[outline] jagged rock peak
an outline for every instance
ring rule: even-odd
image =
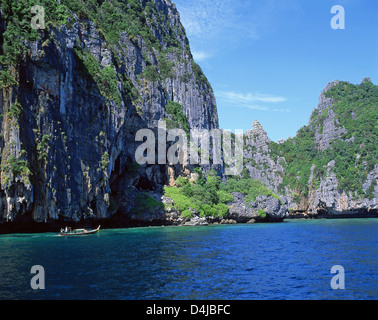
[[[339,84],[340,82],[339,80],[335,80],[333,81],[328,83],[325,88],[324,88],[322,92],[323,94],[325,93],[333,87]]]
[[[329,108],[332,104],[333,100],[331,98],[327,98],[325,94],[328,91],[333,87],[339,84],[341,82],[337,80],[332,81],[334,82],[329,82],[326,86],[321,93],[319,97],[319,101],[318,108],[319,110],[323,110]]]
[[[258,120],[255,120],[253,123],[251,132],[252,131],[254,133],[260,134],[267,135],[267,133],[264,129],[263,127]]]
[[[253,129],[257,129],[261,127],[263,126],[259,123],[259,121],[258,120],[255,120],[252,125]]]
[[[252,130],[248,130],[246,131],[246,135],[249,139],[253,139],[251,141],[252,144],[256,144],[256,143],[261,146],[267,147],[267,145],[269,145],[271,141],[263,127],[258,120],[253,121],[253,126]]]
[[[252,125],[253,127],[251,131],[249,132],[252,134],[257,135],[261,138],[264,138],[264,140],[269,140],[270,143],[270,139],[268,138],[266,130],[265,131],[263,127],[258,120],[255,120]]]

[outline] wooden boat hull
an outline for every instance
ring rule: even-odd
[[[75,233],[75,230],[67,232],[61,232],[60,231],[59,236],[77,236],[86,235],[95,234],[99,232],[100,228],[100,225],[97,229],[91,230],[79,229],[83,231],[76,231]]]

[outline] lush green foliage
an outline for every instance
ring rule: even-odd
[[[160,78],[158,71],[156,67],[152,65],[147,65],[143,71],[143,72],[141,75],[142,78],[152,82],[159,80]]]
[[[99,85],[102,95],[106,97],[108,100],[116,102],[118,105],[121,103],[122,99],[117,89],[117,75],[115,71],[113,66],[106,66],[108,67],[104,67],[100,72],[100,75],[98,81]]]
[[[17,81],[14,78],[9,72],[9,71],[0,70],[0,89],[6,88],[15,85],[17,85]]]
[[[158,27],[154,24],[164,22],[166,18],[163,12],[158,9],[153,1],[147,0],[143,2],[143,6],[136,0],[130,0],[126,1],[118,0],[110,0],[106,1],[98,0],[63,0],[59,1],[49,0],[20,0],[16,1],[6,0],[2,0],[2,10],[4,13],[7,25],[7,31],[5,35],[7,49],[13,49],[7,53],[18,53],[23,39],[31,40],[37,38],[38,34],[35,30],[31,28],[30,22],[34,15],[31,12],[31,7],[35,5],[39,5],[43,6],[45,13],[45,20],[47,25],[59,26],[69,22],[69,18],[73,18],[72,12],[82,19],[89,19],[93,21],[101,32],[108,43],[117,44],[122,32],[126,32],[132,40],[138,35],[146,41],[149,46],[153,46],[157,49],[161,49],[161,45],[151,29],[151,26]],[[178,31],[168,25],[168,28],[163,28],[159,29],[162,37],[170,46],[178,46],[176,36]],[[10,44],[13,36],[15,36],[12,46]],[[157,21],[153,21],[154,16]],[[9,54],[8,58],[12,58]]]
[[[319,165],[319,159],[320,155],[316,147],[315,140],[315,132],[308,127],[303,127],[298,132],[296,137],[288,140],[282,144],[275,144],[273,141],[270,146],[272,155],[277,155],[282,156],[286,159],[285,176],[284,174],[283,184],[280,191],[284,193],[283,186],[289,186],[296,191],[301,193],[306,197],[308,193],[308,183],[311,171],[311,168],[313,164]]]
[[[8,115],[9,119],[13,121],[17,121],[19,118],[22,112],[22,107],[20,103],[18,102],[14,102],[16,103],[11,104],[9,108]]]
[[[12,176],[14,181],[19,176],[25,183],[30,184],[29,176],[33,175],[32,174],[28,166],[28,162],[20,157],[12,155],[3,158],[1,164],[2,175],[1,176],[1,182],[3,186],[8,184],[8,183],[12,182]]]
[[[226,204],[233,201],[234,199],[234,198],[231,194],[231,193],[224,190],[218,190],[217,192],[218,198],[220,203]]]
[[[102,155],[101,163],[101,167],[104,172],[107,170],[109,163],[110,157],[109,159],[109,154],[110,153],[106,152]]]
[[[246,205],[250,202],[254,202],[258,196],[262,195],[271,196],[279,200],[279,196],[277,195],[271,190],[262,184],[259,180],[255,180],[250,178],[246,179],[242,178],[243,179],[238,179],[234,177],[230,177],[226,182],[221,184],[220,190],[230,195],[233,192],[238,192],[243,193],[246,197]]]
[[[38,161],[40,161],[44,164],[46,160],[48,155],[49,147],[48,145],[50,141],[51,137],[49,134],[44,134],[41,139],[37,138],[37,145]]]
[[[152,65],[149,59],[144,52],[144,59],[146,62],[146,66],[143,71],[139,76],[139,79],[143,79],[147,80],[151,82],[159,81],[160,83],[168,78],[174,78],[174,62],[168,60],[165,56],[166,51],[164,50],[158,55],[158,65]]]
[[[258,216],[261,218],[265,218],[266,216],[266,214],[265,210],[262,209],[258,209]]]
[[[160,202],[159,202],[148,194],[149,193],[144,192],[137,195],[135,200],[135,204],[132,210],[133,213],[140,213],[142,214],[147,211],[153,209],[158,208],[163,209],[164,205]]]
[[[357,190],[360,195],[364,194],[361,185],[366,179],[366,173],[371,171],[378,162],[378,86],[373,85],[371,82],[366,82],[360,85],[355,85],[343,82],[326,92],[326,95],[334,99],[335,103],[333,109],[337,116],[341,126],[345,127],[347,132],[342,138],[343,140],[336,141],[330,149],[325,150],[325,159],[330,160],[334,159],[336,162],[336,175],[339,181],[339,188],[342,190]],[[345,141],[352,138],[352,142]]]
[[[211,216],[216,217],[225,217],[228,213],[228,206],[220,202],[218,194],[221,183],[220,177],[218,177],[214,171],[209,172],[206,179],[201,179],[200,169],[196,171],[200,176],[194,184],[190,183],[189,179],[180,177],[176,180],[176,187],[165,187],[164,190],[166,196],[171,198],[174,202],[174,209],[175,209],[182,213],[183,217],[189,218],[193,215],[191,209],[197,211],[201,217]]]
[[[1,7],[3,12],[6,25],[6,29],[3,35],[3,51],[0,57],[0,63],[5,66],[9,64],[15,65],[19,57],[23,51],[23,41],[28,40],[35,40],[40,38],[42,35],[32,28],[31,23],[32,19],[36,15],[31,13],[31,8],[36,5],[43,6],[45,17],[45,26],[55,26],[65,24],[70,14],[69,9],[73,9],[81,1],[67,0],[58,1],[46,0],[20,0],[16,1],[8,0],[2,0]]]
[[[115,101],[118,105],[123,101],[118,91],[117,86],[117,75],[115,71],[113,66],[108,66],[101,69],[98,62],[93,55],[87,52],[83,52],[79,47],[75,47],[75,53],[82,65],[81,70],[92,78],[98,87],[101,94],[106,98],[111,101]]]
[[[341,82],[326,92],[326,96],[335,100],[332,107],[340,126],[345,128],[347,133],[332,142],[329,148],[319,152],[315,143],[315,131],[317,127],[319,133],[323,133],[323,123],[330,110],[326,109],[322,112],[315,111],[312,116],[312,126],[306,126],[300,129],[296,137],[288,140],[281,144],[272,143],[270,147],[272,156],[283,156],[286,160],[286,164],[284,180],[281,190],[286,186],[290,186],[299,195],[306,196],[310,188],[314,189],[318,187],[321,179],[326,175],[326,166],[331,160],[335,160],[335,172],[339,183],[338,189],[348,191],[357,191],[357,195],[371,197],[372,192],[371,187],[365,194],[362,188],[367,176],[367,172],[371,171],[378,162],[378,111],[378,87],[369,82],[359,85],[355,85],[345,82]],[[308,186],[311,168],[315,164],[312,185]],[[301,200],[298,195],[297,200]]]
[[[197,168],[196,171],[198,175],[195,183],[190,183],[188,179],[180,177],[175,181],[175,187],[165,187],[165,195],[171,198],[174,202],[174,208],[182,213],[184,217],[191,217],[192,213],[190,209],[197,210],[202,218],[207,216],[218,217],[226,217],[228,213],[228,208],[227,204],[234,200],[231,192],[240,192],[246,195],[246,204],[255,200],[260,195],[265,195],[274,197],[278,199],[280,198],[272,191],[266,187],[259,181],[251,179],[244,179],[230,178],[225,182],[221,183],[220,177],[213,171],[208,172],[206,178],[201,170]]]
[[[174,63],[166,58],[165,59],[164,55],[160,55],[159,58],[159,69],[161,74],[162,80],[164,80],[168,78],[172,78],[174,75],[173,69],[174,65]]]
[[[170,101],[168,101],[168,103],[165,107],[166,111],[169,115],[169,119],[166,119],[167,127],[169,129],[179,128],[183,129],[186,133],[189,133],[189,127],[187,118],[183,112],[182,107],[182,105],[176,102]]]
[[[44,39],[44,44],[48,44],[48,30],[52,27],[58,28],[65,23],[70,29],[75,21],[75,16],[82,20],[87,19],[93,22],[101,36],[106,40],[108,47],[114,54],[114,61],[115,67],[100,68],[97,60],[87,52],[81,52],[80,45],[76,46],[75,52],[83,67],[94,80],[99,89],[100,93],[110,100],[120,104],[122,99],[117,89],[117,80],[121,82],[130,101],[135,100],[137,95],[134,87],[124,73],[117,75],[115,70],[122,68],[122,63],[118,57],[121,50],[119,41],[121,34],[126,34],[137,46],[141,45],[138,37],[142,37],[151,52],[157,53],[158,65],[153,65],[145,58],[147,65],[140,77],[150,81],[163,81],[168,78],[174,77],[174,64],[167,58],[167,54],[176,52],[179,58],[183,50],[189,52],[188,46],[184,46],[179,40],[185,36],[183,29],[167,20],[167,15],[151,0],[110,0],[106,1],[98,0],[63,0],[59,1],[47,0],[20,0],[16,1],[2,0],[2,9],[7,30],[1,35],[0,62],[2,66],[0,73],[0,88],[17,84],[16,80],[7,70],[9,65],[16,65],[21,55],[26,54],[23,42]],[[45,30],[34,30],[31,25],[32,18],[36,15],[31,13],[31,8],[35,5],[40,5],[44,8],[45,18]],[[206,82],[210,86],[200,67],[192,60],[192,71],[196,76],[198,82]]]
[[[191,63],[192,67],[192,70],[196,77],[197,84],[201,83],[205,83],[210,89],[211,87],[211,86],[203,72],[200,66],[199,66],[193,59]]]

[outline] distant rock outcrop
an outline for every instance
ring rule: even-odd
[[[358,125],[365,126],[359,122],[359,116],[369,108],[374,111],[374,105],[366,105],[365,110],[358,107],[354,110],[349,107],[350,102],[344,102],[339,108],[335,108],[337,102],[333,96],[328,94],[333,88],[339,90],[339,101],[356,101],[357,94],[362,99],[366,96],[372,95],[369,101],[361,100],[361,104],[366,103],[374,103],[377,95],[377,87],[372,84],[370,78],[364,78],[361,84],[370,86],[361,88],[351,85],[345,82],[335,81],[328,84],[320,94],[318,107],[313,111],[308,126],[302,128],[297,136],[278,143],[271,142],[262,126],[256,120],[253,125],[253,129],[245,134],[245,166],[252,178],[261,180],[270,188],[287,198],[291,217],[300,215],[308,217],[325,216],[329,217],[354,216],[378,216],[378,167],[377,160],[374,155],[374,140],[378,131],[367,131],[368,138],[361,136],[353,136],[341,123],[342,117],[350,117],[349,124],[351,128]],[[359,189],[340,189],[340,179],[344,180],[349,178],[347,173],[340,177],[340,172],[350,172],[360,179],[359,184],[354,181],[349,182]],[[358,150],[355,155],[355,165],[348,163],[343,163],[344,159],[351,161],[347,156],[350,150]],[[301,151],[307,153],[307,157],[289,151],[295,150],[297,145],[303,143]],[[292,182],[288,183],[289,179],[295,179],[300,183],[305,184],[304,192]],[[298,157],[304,161],[311,161],[313,165],[306,169],[301,167],[301,163]],[[294,161],[298,171],[294,177],[288,177],[288,173],[293,167]],[[377,121],[375,112],[371,111],[371,127]],[[365,161],[359,161],[363,152],[366,159],[370,159],[370,164]],[[355,135],[367,130],[362,127],[360,131],[354,129]],[[338,149],[337,153],[331,153],[335,145]],[[371,143],[366,152],[366,143]],[[333,158],[329,158],[327,154],[333,154]],[[323,165],[318,163],[324,163],[325,159],[330,159]],[[357,140],[361,142],[356,146]],[[302,182],[307,175],[307,180]]]
[[[284,170],[282,164],[286,159],[280,158],[273,158],[270,152],[270,147],[271,141],[268,136],[267,133],[259,122],[260,121],[254,120],[252,130],[246,131],[244,138],[245,145],[244,146],[244,166],[248,171],[251,178],[259,180],[276,192],[278,191],[278,186],[282,183],[282,179]]]
[[[245,194],[238,192],[233,192],[234,200],[229,206],[229,217],[239,223],[244,223],[251,222],[251,220],[259,222],[279,222],[284,220],[288,215],[288,208],[287,204],[271,196],[261,195],[256,198],[256,201],[246,203]]]

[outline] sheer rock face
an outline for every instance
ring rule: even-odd
[[[338,182],[335,172],[335,161],[333,160],[327,164],[325,177],[320,182],[320,186],[316,190],[312,190],[309,194],[307,212],[312,215],[320,214],[323,215],[372,215],[378,213],[378,188],[377,184],[378,176],[377,165],[372,171],[368,173],[367,178],[363,186],[364,192],[370,187],[372,183],[376,183],[373,194],[374,198],[370,199],[366,199],[356,196],[355,192],[340,191],[338,187]],[[332,109],[334,101],[330,98],[325,97],[325,93],[334,86],[339,84],[339,80],[327,84],[327,85],[320,95],[318,108],[314,110],[314,113],[322,112],[328,109],[326,118],[324,119],[322,131],[319,125],[313,125],[310,119],[309,125],[315,132],[315,143],[320,151],[322,151],[332,146],[332,143],[338,139],[342,139],[343,135],[347,133],[346,129],[340,125],[336,115]],[[367,81],[371,82],[370,78],[364,78],[362,83]],[[353,136],[345,141],[354,142]],[[309,185],[312,184],[312,176],[310,176]]]
[[[244,166],[248,171],[251,178],[262,181],[267,186],[276,192],[277,192],[278,187],[282,182],[282,178],[284,170],[283,166],[281,165],[281,161],[286,161],[282,158],[275,159],[271,156],[269,146],[271,142],[266,132],[260,123],[257,120],[253,122],[253,129],[246,132],[244,142],[245,140],[244,153]]]
[[[165,18],[159,23],[156,16],[149,17],[155,22],[153,31],[162,48],[169,48],[162,35],[162,29],[169,28],[176,30],[175,39],[178,44],[174,51],[165,50],[164,57],[171,65],[170,73],[165,76],[161,61],[161,52],[149,47],[140,36],[132,38],[126,32],[122,33],[117,46],[107,43],[93,22],[75,17],[70,26],[50,27],[40,40],[25,43],[24,54],[13,72],[19,85],[2,89],[0,93],[0,110],[3,114],[0,139],[2,170],[0,197],[0,221],[29,221],[44,222],[60,220],[77,221],[84,219],[107,219],[115,214],[128,215],[133,219],[149,220],[162,219],[161,211],[143,207],[148,214],[136,214],[130,210],[144,203],[144,191],[153,191],[152,196],[158,194],[169,179],[190,171],[180,165],[144,165],[139,167],[135,165],[135,150],[142,142],[134,142],[137,130],[157,127],[158,121],[169,117],[165,107],[170,100],[181,104],[183,113],[187,118],[189,128],[213,129],[218,127],[218,118],[214,94],[205,77],[194,70],[195,66],[178,12],[174,4],[167,0],[155,0],[155,4]],[[93,62],[92,67],[102,74],[106,72],[115,78],[115,83],[108,77],[103,81],[94,78],[87,66],[83,65],[84,60]],[[4,166],[8,161],[23,160],[28,170],[16,171]],[[11,119],[10,108],[20,103],[22,111],[18,119]],[[149,79],[145,75],[148,66],[153,66],[158,74],[157,79]],[[0,15],[0,30],[7,27]]]
[[[327,85],[321,93],[319,97],[319,101],[318,108],[313,111],[313,114],[319,114],[326,110],[327,110],[327,114],[323,122],[322,128],[320,128],[320,125],[313,125],[312,120],[310,120],[309,125],[315,132],[315,142],[319,150],[322,151],[328,148],[334,139],[339,139],[347,132],[344,127],[340,127],[339,121],[336,117],[335,113],[331,108],[334,102],[332,98],[328,98],[325,94],[329,90],[340,83],[336,80],[327,84]]]
[[[229,217],[239,223],[246,223],[252,220],[259,221],[280,222],[284,220],[288,215],[288,208],[287,203],[285,198],[279,200],[270,196],[262,195],[258,196],[254,202],[250,202],[246,203],[245,196],[243,193],[237,192],[232,193],[234,200],[229,206]]]
[[[375,185],[375,197],[372,199],[366,199],[356,198],[354,192],[347,192],[338,190],[338,181],[334,172],[335,161],[332,161],[328,164],[326,176],[320,183],[320,187],[309,194],[309,205],[307,211],[309,214],[314,215],[318,214],[328,216],[357,215],[377,215],[378,206],[377,202],[378,194],[378,189]],[[373,181],[378,179],[378,166],[376,166],[374,170],[368,174],[366,183],[363,186],[364,192],[373,182]]]
[[[283,196],[283,199],[287,199],[290,211],[299,212],[306,216],[315,216],[319,215],[330,216],[369,216],[378,214],[378,165],[371,171],[367,173],[367,178],[362,187],[364,191],[373,186],[373,195],[370,199],[358,197],[356,192],[347,192],[339,189],[335,171],[335,161],[331,161],[325,169],[325,174],[321,180],[319,185],[314,188],[313,181],[313,176],[315,165],[312,166],[310,177],[308,182],[309,190],[308,196],[301,198],[299,202],[295,197],[297,191],[285,186],[284,191],[280,184],[284,181],[286,158],[272,155],[269,147],[272,143],[267,134],[258,121],[254,121],[252,131],[247,131],[245,135],[244,160],[250,176],[255,179],[261,180],[264,184]],[[318,107],[314,111],[307,127],[314,132],[314,143],[319,152],[331,147],[333,142],[342,138],[347,132],[345,128],[341,127],[333,108],[334,101],[326,96],[326,92],[339,83],[339,81],[333,81],[327,85],[320,95]],[[321,114],[326,115],[321,123],[315,120]],[[354,142],[354,136],[344,141]],[[362,83],[367,81],[371,82],[370,78],[365,78]],[[279,140],[278,144],[284,142]]]

